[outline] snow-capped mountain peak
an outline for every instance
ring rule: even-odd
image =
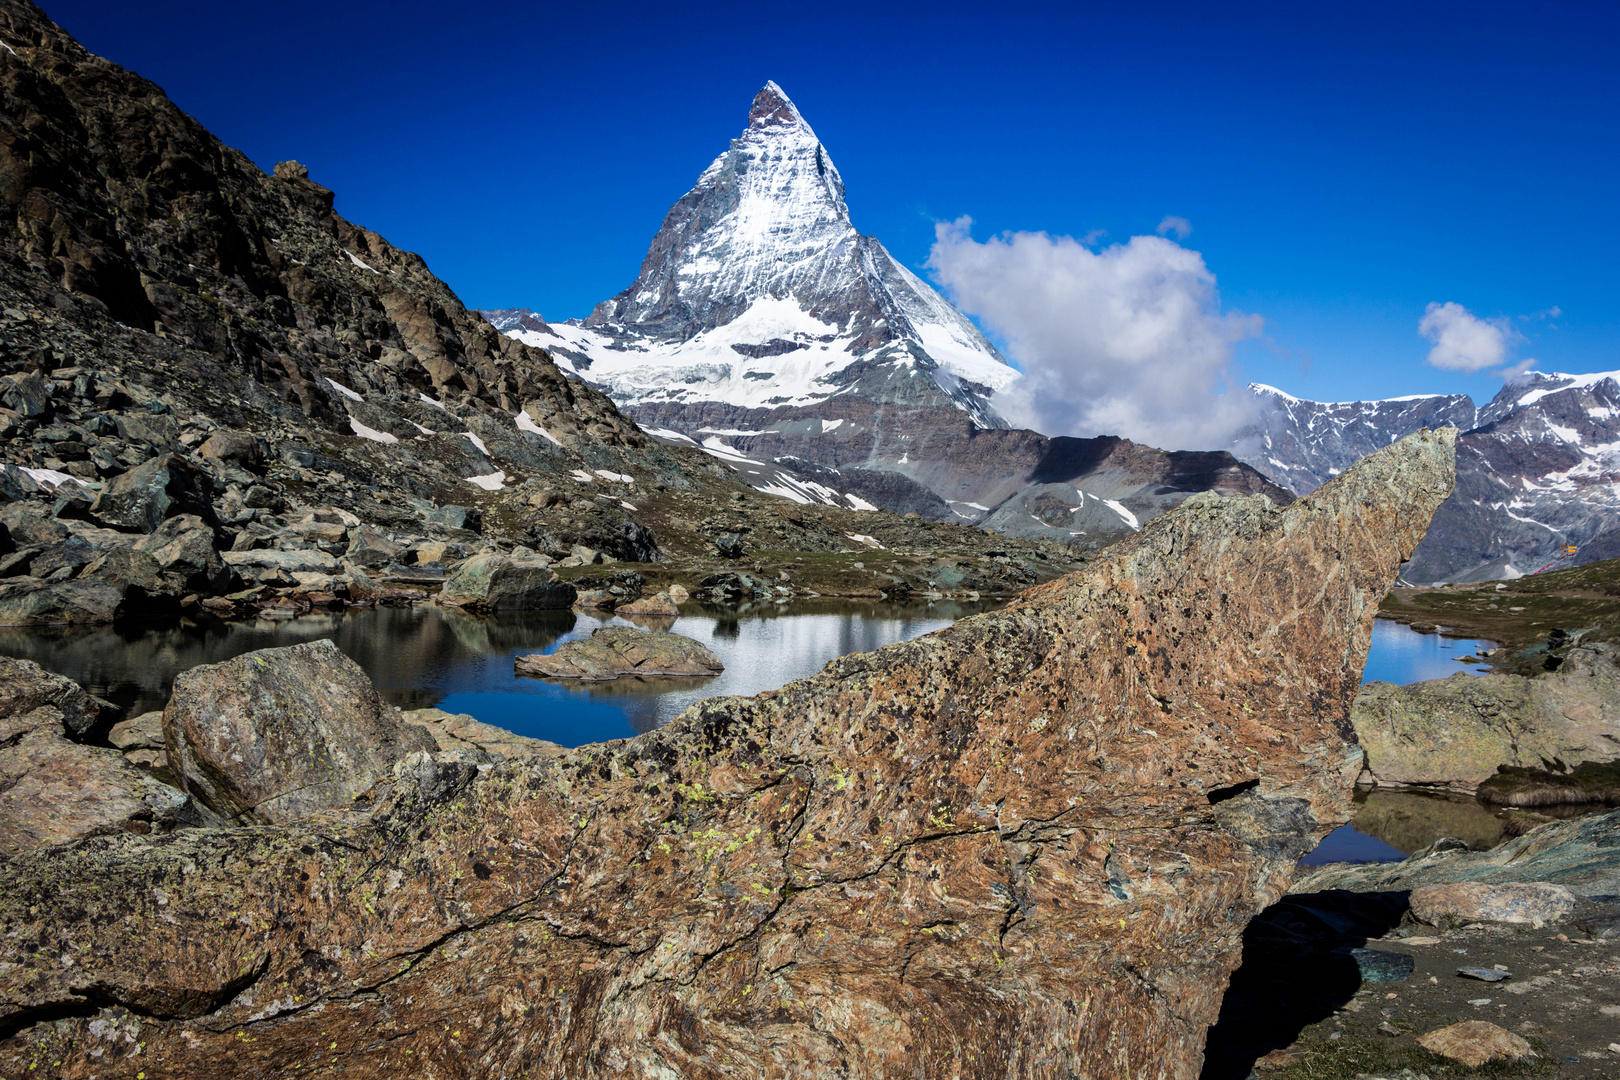
[[[582,322],[520,326],[514,313],[502,313],[501,329],[531,344],[545,347],[632,413],[660,426],[694,434],[717,427],[756,430],[761,418],[716,423],[725,411],[814,408],[851,422],[840,438],[858,434],[874,402],[965,411],[977,427],[1005,427],[988,400],[1019,377],[969,320],[870,237],[861,235],[850,220],[843,180],[822,142],[786,93],[772,81],[753,97],[747,128],[710,164],[668,213],[633,284]]]

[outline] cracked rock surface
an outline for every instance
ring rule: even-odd
[[[1193,498],[1081,572],[1026,592],[1010,606],[911,642],[833,661],[821,674],[753,698],[713,698],[641,737],[490,767],[411,755],[375,812],[283,826],[97,838],[12,860],[0,867],[0,1071],[18,1076],[40,1061],[66,1076],[102,1075],[135,1044],[146,1076],[283,1076],[318,1066],[349,1076],[1124,1076],[1192,1080],[1249,918],[1287,889],[1298,856],[1347,818],[1359,761],[1348,720],[1378,604],[1453,483],[1453,432],[1421,433],[1378,453],[1286,511],[1261,498]]]

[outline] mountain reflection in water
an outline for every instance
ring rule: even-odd
[[[574,746],[649,731],[701,698],[727,694],[751,695],[812,674],[839,655],[870,650],[939,629],[961,617],[998,606],[994,603],[868,604],[822,603],[752,609],[692,608],[677,621],[656,624],[702,642],[720,657],[727,670],[716,678],[643,680],[576,686],[514,676],[513,661],[519,655],[549,651],[618,619],[564,611],[482,618],[430,605],[317,614],[281,621],[122,624],[113,627],[0,630],[0,654],[29,659],[73,679],[134,715],[164,707],[177,674],[197,665],[217,663],[251,651],[328,638],[363,667],[385,698],[403,709],[434,707],[466,713],[521,734]]]

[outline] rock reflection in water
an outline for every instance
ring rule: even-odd
[[[545,651],[576,625],[572,612],[538,612],[525,617],[492,621],[432,607],[379,609],[313,614],[285,621],[260,620],[237,622],[175,620],[161,623],[130,623],[109,627],[0,630],[0,654],[30,660],[78,682],[133,715],[164,707],[176,675],[195,666],[222,662],[251,651],[329,638],[364,668],[385,698],[403,709],[436,706],[446,693],[445,682],[460,668],[481,665],[492,654]]]
[[[519,734],[571,745],[629,736],[659,725],[699,699],[722,694],[754,694],[815,673],[836,656],[866,651],[942,628],[964,615],[993,608],[994,603],[911,605],[825,603],[734,609],[693,607],[670,627],[667,619],[655,624],[699,640],[720,656],[727,670],[717,678],[636,679],[579,687],[514,676],[513,661],[519,655],[552,651],[565,641],[584,637],[613,618],[560,611],[483,618],[433,606],[357,610],[278,621],[145,623],[91,628],[0,630],[0,654],[33,660],[76,681],[133,715],[164,707],[176,675],[197,665],[218,663],[250,651],[328,638],[363,667],[385,698],[402,709],[436,707],[466,713]]]
[[[1426,847],[1444,836],[1461,839],[1473,850],[1483,850],[1493,847],[1507,836],[1504,822],[1488,808],[1474,799],[1401,791],[1375,790],[1358,799],[1359,805],[1352,824],[1357,832],[1376,837],[1407,856]]]

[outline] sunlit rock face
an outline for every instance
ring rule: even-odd
[[[413,755],[373,813],[275,827],[91,840],[0,865],[0,1016],[15,1035],[0,1044],[0,1073],[20,1075],[45,1054],[67,1075],[86,1075],[130,1031],[148,1075],[276,1076],[318,1065],[348,1075],[711,1077],[1194,1077],[1247,921],[1288,887],[1298,857],[1349,816],[1351,784],[1362,763],[1348,723],[1378,604],[1453,485],[1455,432],[1421,433],[1379,452],[1287,510],[1263,498],[1196,497],[1078,573],[1028,591],[1007,608],[877,652],[846,657],[772,694],[705,701],[649,734],[551,757],[477,767]]]

